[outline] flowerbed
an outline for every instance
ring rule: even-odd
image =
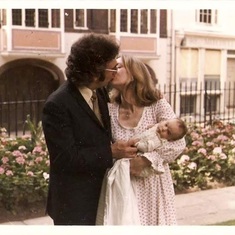
[[[229,123],[225,124],[219,121],[213,123],[213,125],[209,125],[205,127],[195,126],[189,125],[189,130],[186,136],[187,147],[174,163],[170,165],[175,188],[176,192],[181,192],[192,188],[203,189],[207,189],[211,187],[211,185],[217,184],[225,186],[230,186],[235,185],[235,125]]]
[[[15,138],[7,138],[5,128],[0,129],[0,207],[3,206],[9,210],[13,211],[19,206],[26,206],[38,202],[45,202],[47,196],[49,173],[49,158],[44,138],[43,139],[41,123],[36,126],[28,119],[27,121],[31,134]],[[210,188],[212,183],[222,184],[224,186],[228,186],[235,185],[235,126],[232,124],[224,124],[220,121],[215,124],[204,128],[199,126],[195,126],[189,125],[189,131],[186,136],[187,146],[185,150],[170,167],[176,192],[184,192],[191,189],[206,189]]]
[[[49,167],[49,161],[48,154],[42,132],[41,124],[36,128],[28,119],[28,125],[31,126],[31,134],[15,138],[8,138],[6,134],[6,130],[3,128],[0,129],[0,197],[0,206],[4,206],[6,209],[14,211],[19,206],[27,206],[32,203],[45,201],[47,193],[49,173],[48,175]]]

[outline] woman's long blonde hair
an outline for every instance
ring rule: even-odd
[[[144,63],[140,60],[138,58],[127,55],[121,55],[122,62],[127,72],[130,76],[131,80],[125,88],[123,94],[125,95],[126,91],[130,89],[132,91],[136,104],[137,105],[142,107],[144,106],[148,106],[156,102],[163,97],[161,93],[156,87],[147,68]],[[113,98],[117,103],[121,103],[121,96],[120,92],[115,91],[114,94],[115,94]]]

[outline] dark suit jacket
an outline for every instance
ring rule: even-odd
[[[48,214],[56,221],[62,224],[87,225],[94,225],[98,203],[99,196],[103,177],[107,169],[112,166],[111,137],[110,120],[107,105],[107,94],[104,89],[98,89],[97,94],[99,101],[99,105],[103,120],[104,128],[99,122],[95,115],[86,102],[81,94],[75,86],[67,81],[51,94],[45,104],[43,111],[42,123],[46,141],[50,157],[50,177],[47,210]]]

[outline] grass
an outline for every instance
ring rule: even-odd
[[[231,220],[227,221],[215,224],[213,225],[226,226],[231,226],[235,225],[235,220]]]

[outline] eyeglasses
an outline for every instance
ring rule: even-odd
[[[117,69],[104,69],[107,71],[113,72],[117,72]]]

